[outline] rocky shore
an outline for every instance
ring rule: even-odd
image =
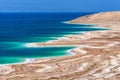
[[[29,45],[38,46],[78,46],[70,52],[76,53],[76,54],[68,56],[53,58],[42,59],[38,59],[31,63],[19,64],[10,65],[6,65],[0,66],[0,80],[120,80],[120,12],[118,11],[114,11],[116,12],[104,12],[91,15],[84,16],[80,18],[79,18],[69,21],[69,23],[82,24],[94,24],[100,27],[106,28],[110,28],[112,30],[97,31],[89,32],[82,34],[75,35],[71,35],[67,37],[61,38],[57,40],[50,41],[43,43],[32,43]]]

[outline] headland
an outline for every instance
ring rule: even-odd
[[[33,47],[46,46],[76,46],[78,47],[70,51],[76,54],[72,55],[53,58],[39,59],[37,59],[30,63],[20,64],[6,65],[0,66],[0,80],[119,80],[120,78],[120,13],[119,11],[116,11],[112,12],[104,12],[90,15],[84,16],[67,22],[74,24],[93,24],[98,26],[102,28],[110,28],[111,30],[96,31],[83,33],[84,34],[73,35],[71,34],[70,36],[61,38],[57,40],[54,40],[42,43],[29,43],[30,47],[32,47],[33,44]]]

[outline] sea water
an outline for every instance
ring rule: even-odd
[[[31,48],[24,46],[26,43],[37,42],[45,42],[51,40],[55,40],[66,35],[73,34],[78,34],[89,31],[101,30],[105,30],[105,29],[93,27],[95,25],[85,25],[71,24],[63,23],[69,20],[75,19],[75,18],[86,15],[90,14],[92,13],[0,13],[0,64],[7,64],[21,62],[28,58],[37,58],[52,57],[68,55],[67,50],[69,50],[73,48],[73,46],[63,47],[47,47]]]

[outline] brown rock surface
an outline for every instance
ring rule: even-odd
[[[84,16],[70,21],[70,23],[86,23],[84,24],[89,23],[87,24],[91,23],[89,24],[94,23],[92,24],[101,23],[106,23],[104,22],[109,23],[119,23],[120,19],[120,11],[116,11],[114,12],[103,12],[96,14]]]

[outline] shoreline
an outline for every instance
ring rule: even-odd
[[[1,66],[4,65],[13,65],[22,64],[33,63],[38,59],[47,59],[45,58],[50,59],[56,57],[63,57],[64,56],[64,57],[73,55],[77,54],[75,52],[71,52],[75,49],[77,48],[75,48],[69,50],[67,50],[66,53],[71,53],[68,55],[64,55],[58,56],[49,57],[37,58],[31,58],[33,59],[29,58],[26,58],[24,61],[15,63],[12,63],[8,64],[10,63],[6,64],[1,64]],[[71,24],[82,25],[86,25],[90,26],[88,25],[93,26],[90,28],[98,28],[103,29],[112,30],[110,28],[106,28],[102,27],[104,28],[100,27],[95,27],[98,25],[92,24],[83,24],[75,23],[71,23],[68,21],[64,21],[66,22],[61,22],[65,24]],[[63,39],[72,35],[78,35],[87,33],[84,31],[82,32],[81,32],[77,34],[73,34],[65,35],[62,37],[60,37],[54,40],[48,40],[47,42],[50,42],[55,41],[61,39]],[[33,44],[36,44],[36,42],[34,43],[25,43],[27,44],[23,46],[36,48],[39,47],[53,47],[53,45],[47,46],[38,46]],[[59,45],[55,46],[57,45],[54,46],[57,47],[65,47],[70,46],[70,45]],[[78,45],[79,46],[75,45],[71,45],[72,46],[79,48],[77,47],[81,47]],[[86,31],[89,32],[94,32],[92,31]],[[45,42],[41,42],[44,43],[45,43]],[[29,44],[31,45],[26,45]],[[38,41],[37,43],[39,43]],[[99,30],[98,29],[98,31],[99,31]]]
[[[39,59],[43,60],[41,59],[53,59],[57,57],[59,58],[62,57],[71,56],[77,54],[71,51],[75,49],[78,48],[74,46],[74,48],[72,49],[70,49],[64,52],[67,53],[65,55],[55,56],[46,57],[42,57],[38,58],[40,57],[34,58],[26,58],[21,60],[23,61],[20,62],[12,63],[0,64],[0,66],[4,66],[17,65],[26,64],[33,63],[37,63],[35,62]],[[53,46],[56,47],[68,47],[70,46],[66,46],[62,45],[64,46]],[[54,47],[52,46],[39,46],[44,48],[45,47]],[[37,47],[36,45],[35,48]],[[72,46],[71,45],[71,47],[72,47]]]
[[[116,15],[120,15],[120,13],[117,14],[117,12],[107,12],[103,13],[94,14],[90,16],[84,17],[77,19],[73,20],[72,24],[73,23],[76,23],[75,22],[83,24],[84,23],[94,23],[98,25],[100,27],[111,28],[112,30],[97,31],[87,32],[84,33],[79,35],[71,35],[66,37],[62,39],[55,40],[48,42],[50,41],[43,43],[38,43],[34,45],[39,46],[54,46],[58,45],[61,46],[68,45],[66,46],[75,45],[73,46],[79,45],[78,47],[70,51],[77,54],[70,56],[66,56],[57,58],[47,59],[39,59],[35,61],[37,62],[15,65],[9,65],[1,69],[7,71],[3,72],[0,71],[0,74],[4,75],[4,76],[0,76],[0,79],[3,79],[3,77],[7,78],[5,79],[9,78],[9,80],[16,79],[19,77],[20,79],[27,80],[41,79],[42,80],[50,80],[54,79],[59,80],[71,80],[69,79],[76,80],[74,79],[82,80],[86,79],[91,80],[95,80],[99,79],[106,80],[119,80],[120,72],[120,47],[120,24],[119,20],[117,21]],[[113,16],[109,18],[109,16],[107,18],[106,15],[112,15]],[[97,23],[101,20],[105,20],[101,22],[103,23]],[[14,71],[17,69],[17,72]],[[31,75],[34,74],[36,75]]]
[[[66,51],[67,55],[61,55],[61,56],[53,56],[53,57],[33,58],[31,59],[31,58],[27,58],[24,61],[21,62],[17,62],[17,63],[11,63],[10,64],[8,63],[8,64],[0,64],[0,66],[3,66],[3,65],[5,66],[5,65],[17,65],[17,64],[27,64],[27,63],[34,63],[37,59],[51,59],[51,58],[55,58],[55,57],[66,57],[67,56],[75,55],[76,53],[75,52],[72,52],[73,50],[77,48],[74,48]],[[37,48],[37,47],[53,47],[53,45],[50,46],[36,46],[36,45],[34,45],[34,43],[26,43],[26,45],[23,45],[29,48],[29,47],[34,47],[34,48]],[[79,34],[85,34],[86,33],[85,31],[81,32],[77,34],[69,34],[69,35],[65,35],[63,37],[60,37],[56,39],[55,40],[58,40],[63,38],[69,37],[70,35],[79,35]],[[88,25],[88,26],[91,25],[91,26],[96,26],[94,24],[76,24],[76,25]],[[70,23],[70,22],[66,21],[65,22],[61,22],[65,24],[74,24],[74,23]],[[67,47],[67,45],[63,45],[63,46],[62,45],[59,45],[54,47]],[[54,40],[48,40],[47,42],[55,41]],[[99,28],[99,27],[91,27],[91,28]],[[79,46],[76,46],[78,48]],[[108,29],[107,27],[106,29]],[[38,44],[39,42],[37,42]],[[44,42],[42,42],[43,44]],[[36,44],[36,42],[35,43]],[[75,47],[74,45],[73,45]],[[89,32],[89,31],[88,31]],[[28,45],[27,44],[28,44]],[[68,45],[69,46],[69,45]],[[69,54],[69,55],[68,55]]]
[[[43,45],[41,46],[41,45],[36,45],[37,43],[46,43],[46,42],[34,42],[34,43],[27,43],[27,44],[30,44],[30,46],[29,45],[27,46],[27,45],[23,45],[29,48],[29,47],[37,48],[37,47],[53,47],[54,46],[54,47],[67,47],[67,46],[73,46],[77,48],[74,48],[66,51],[66,53],[71,53],[69,55],[62,55],[63,56],[43,57],[43,58],[27,58],[25,60],[21,62],[17,62],[17,63],[11,63],[10,64],[8,63],[8,64],[0,64],[0,66],[6,66],[6,65],[19,65],[19,64],[29,64],[29,63],[35,63],[38,59],[52,59],[52,58],[58,57],[59,58],[59,57],[68,57],[68,56],[76,55],[77,53],[76,52],[73,52],[73,50],[80,47],[79,45],[48,45],[46,46],[46,45]],[[60,37],[54,40],[48,40],[47,42],[53,42],[61,39],[64,39],[64,38],[71,36],[71,35],[74,36],[74,35],[80,35],[83,34],[83,35],[86,34],[87,32],[96,32],[96,31],[87,31],[87,32],[81,32],[81,34],[69,34],[69,35],[64,35],[63,37]],[[93,26],[96,26],[94,24],[79,24],[79,23],[62,22],[66,24],[76,24],[76,25],[93,25]],[[109,29],[112,30],[112,29],[109,28],[104,28],[104,27],[91,27],[91,28],[103,28],[103,29],[108,29],[109,30]],[[103,32],[104,30],[102,30]],[[97,26],[97,25],[96,25]],[[99,30],[98,30],[99,31]],[[101,31],[101,30],[100,30]],[[106,31],[106,30],[105,30]]]

